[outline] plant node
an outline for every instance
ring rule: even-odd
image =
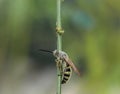
[[[61,27],[56,27],[56,32],[61,35],[65,32],[64,31]]]

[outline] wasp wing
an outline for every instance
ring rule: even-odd
[[[65,62],[71,66],[75,73],[77,73],[80,77],[80,72],[79,71],[74,64],[69,58],[64,58]]]

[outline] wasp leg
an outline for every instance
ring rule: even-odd
[[[59,59],[55,59],[56,65],[60,70],[61,68],[62,62],[63,61]]]
[[[55,58],[56,65],[58,69],[59,67],[59,70],[61,73],[57,75],[62,77],[63,71],[62,64],[62,60],[61,60],[57,58],[56,60]]]

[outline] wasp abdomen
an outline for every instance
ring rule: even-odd
[[[63,72],[61,84],[64,84],[68,82],[72,74],[72,71],[71,66],[67,66],[64,70]]]

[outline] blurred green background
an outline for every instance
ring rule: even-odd
[[[52,50],[56,49],[56,35],[55,31],[56,21],[56,0],[0,0],[0,94],[56,94],[56,84],[57,80],[56,71],[56,65],[54,61],[55,58],[50,54],[38,51],[40,49]],[[65,86],[64,84],[62,94],[120,94],[120,1],[118,0],[65,0],[62,4],[62,25],[65,31],[63,38],[63,50],[67,52],[72,60],[76,63],[75,64],[79,69],[81,73],[81,78],[74,74],[69,82]]]

